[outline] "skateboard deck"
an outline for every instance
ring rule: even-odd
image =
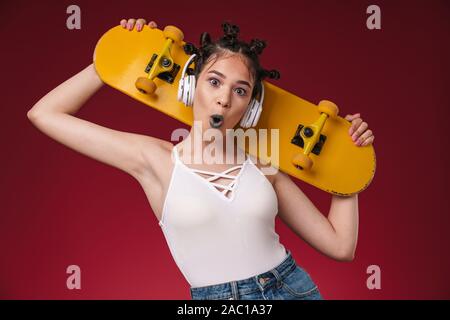
[[[270,130],[278,129],[278,141],[268,141],[267,151],[261,152],[253,148],[246,148],[247,152],[263,161],[270,161],[271,142],[279,145],[279,158],[276,167],[288,174],[329,193],[340,195],[350,195],[360,192],[368,187],[374,176],[376,165],[375,153],[372,145],[361,147],[355,146],[349,134],[350,122],[337,115],[338,109],[333,103],[325,101],[316,105],[264,80],[265,92],[263,109],[256,129],[267,129],[267,135],[270,139]],[[184,43],[182,32],[170,25],[163,30],[146,26],[139,32],[135,30],[130,31],[117,25],[106,32],[97,43],[94,54],[94,63],[96,70],[103,82],[135,99],[172,117],[188,125],[193,125],[193,110],[177,100],[178,84],[185,64],[189,57],[183,50]],[[144,78],[144,90],[138,90],[136,82],[138,78]]]

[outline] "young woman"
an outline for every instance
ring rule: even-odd
[[[228,129],[234,128],[245,114],[250,103],[261,91],[261,81],[266,77],[279,78],[277,70],[269,72],[261,68],[258,58],[265,46],[264,42],[254,38],[249,45],[237,39],[239,27],[223,23],[224,37],[213,43],[207,33],[202,33],[199,50],[191,44],[186,49],[197,56],[195,70],[196,83],[193,104],[194,121],[200,122],[200,127],[192,126],[189,136],[176,145],[153,137],[113,130],[78,118],[74,116],[86,101],[103,85],[92,64],[54,89],[37,102],[28,113],[28,117],[37,128],[55,140],[85,155],[125,171],[140,183],[158,220],[174,259],[190,286],[192,299],[322,299],[320,292],[306,271],[297,265],[290,252],[279,241],[279,236],[274,230],[274,222],[277,214],[296,234],[320,252],[336,260],[349,261],[353,259],[357,241],[358,225],[358,195],[347,197],[333,196],[329,214],[326,218],[287,175],[279,171],[275,174],[263,174],[264,166],[237,147],[231,151],[234,163],[189,165],[182,159],[195,157],[193,138],[198,128],[218,130],[226,141]],[[374,136],[359,114],[345,116],[352,124],[348,137],[359,146],[365,146],[374,142]],[[144,19],[121,20],[123,28],[142,30],[146,23]],[[202,150],[212,143],[201,140]],[[238,162],[242,155],[246,158],[243,163]],[[148,26],[157,27],[153,21]]]

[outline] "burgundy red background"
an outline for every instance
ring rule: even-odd
[[[160,228],[139,184],[125,173],[81,155],[43,135],[28,121],[26,113],[43,95],[91,63],[95,43],[105,31],[118,24],[121,18],[143,17],[156,20],[160,28],[172,23],[184,31],[186,40],[197,43],[201,32],[208,31],[215,37],[221,35],[220,22],[230,20],[240,26],[242,38],[246,40],[256,37],[267,40],[268,46],[262,56],[263,67],[279,69],[282,76],[276,84],[313,102],[328,98],[340,105],[341,115],[360,112],[376,136],[377,170],[373,184],[360,195],[360,232],[355,261],[348,263],[336,262],[313,250],[277,219],[277,228],[283,244],[292,251],[294,257],[312,276],[327,299],[450,299],[449,213],[448,198],[449,160],[448,143],[450,47],[449,43],[450,5],[445,1],[184,1],[4,1],[0,4],[2,87],[1,127],[0,242],[0,299],[190,299],[188,285],[173,261]],[[79,112],[78,117],[115,129],[145,134],[168,140],[173,129],[186,126],[105,86]],[[296,180],[299,186],[324,214],[328,212],[331,196]],[[382,29],[371,31],[366,28],[366,8],[372,4],[380,5]],[[67,290],[66,285],[66,268],[72,263],[81,267],[81,290]],[[81,7],[81,30],[67,30],[66,25],[66,9],[71,3]],[[369,290],[366,285],[367,267],[374,264],[381,267],[381,290]]]

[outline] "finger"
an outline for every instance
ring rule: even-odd
[[[363,121],[361,118],[357,118],[351,121],[352,124],[349,130],[349,134],[352,135],[353,135],[356,130]]]
[[[368,139],[363,142],[362,146],[366,146],[372,144],[373,144],[375,136],[374,138],[373,134],[372,136],[368,138]]]
[[[345,117],[346,120],[351,121],[355,119],[360,117],[360,113],[357,113],[353,115],[350,114]]]
[[[122,19],[120,22],[120,25],[124,28],[126,28],[127,24],[127,20],[126,19]]]
[[[350,121],[352,124],[352,125],[349,130],[349,133],[351,136],[354,132],[356,128],[353,124],[355,123],[353,123],[355,119],[360,119],[360,113],[359,113],[352,115],[348,115],[346,116],[346,120]]]
[[[157,23],[154,21],[150,21],[148,24],[150,28],[157,28]]]
[[[135,22],[136,20],[132,18],[128,20],[127,24],[127,28],[128,30],[132,30],[134,28]]]
[[[362,122],[358,127],[354,133],[353,132],[352,139],[354,141],[356,141],[361,134],[368,128],[368,124],[366,122]]]
[[[141,31],[142,30],[144,25],[146,24],[146,20],[142,18],[141,18],[137,20],[136,25],[136,29],[137,31]]]
[[[371,130],[366,130],[355,142],[355,144],[359,146],[363,144],[366,140],[372,136],[373,136],[373,134]]]

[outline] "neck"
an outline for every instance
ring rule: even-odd
[[[192,126],[189,135],[179,144],[183,154],[183,159],[188,162],[195,163],[235,163],[237,158],[237,162],[242,161],[242,157],[246,158],[237,144],[236,137],[232,134],[232,130],[228,133],[224,134],[217,130],[217,134],[213,134],[210,140],[210,135],[205,135],[197,128]]]

